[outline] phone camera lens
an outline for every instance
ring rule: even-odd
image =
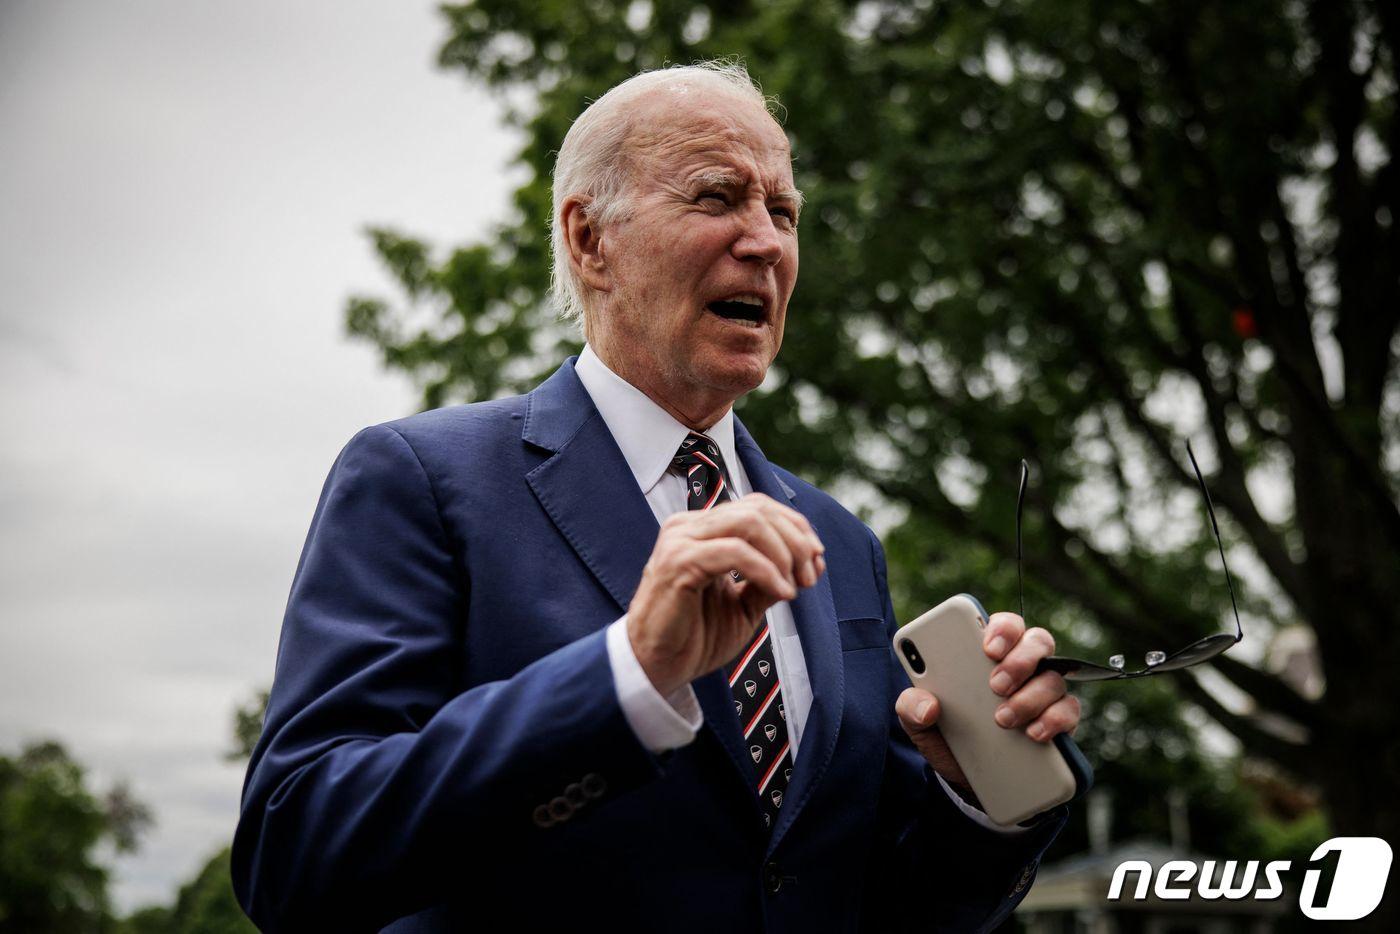
[[[901,648],[913,671],[917,674],[921,674],[925,672],[926,668],[925,664],[921,656],[913,642],[908,639],[903,639],[900,644]]]

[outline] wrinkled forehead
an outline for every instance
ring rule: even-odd
[[[786,135],[773,117],[753,101],[731,94],[687,88],[661,89],[638,102],[628,143],[628,160],[635,169],[650,175],[668,176],[683,173],[705,166],[738,170],[761,184],[785,189],[792,188],[791,153]]]

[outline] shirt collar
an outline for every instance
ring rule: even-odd
[[[648,493],[665,474],[682,442],[691,431],[641,391],[608,368],[586,344],[575,365],[575,371],[617,444],[643,493]],[[732,407],[704,433],[718,445],[728,467],[731,483],[736,481],[738,463],[734,444],[733,411]]]

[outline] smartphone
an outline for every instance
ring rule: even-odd
[[[894,650],[914,686],[936,695],[942,708],[938,726],[988,817],[997,825],[1012,826],[1078,796],[1092,779],[1082,755],[1067,736],[1058,736],[1053,743],[1037,743],[1024,734],[1024,725],[1008,729],[995,723],[994,712],[1005,699],[993,692],[988,683],[995,664],[982,649],[987,614],[976,599],[963,593],[947,600],[898,630],[894,639]]]

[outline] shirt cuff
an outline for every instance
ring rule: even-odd
[[[618,701],[625,718],[640,742],[654,755],[686,745],[694,740],[703,721],[703,716],[693,689],[688,683],[665,698],[659,694],[637,660],[626,629],[627,615],[609,625],[606,635],[606,643]]]
[[[964,815],[980,826],[992,832],[1008,836],[1015,836],[1027,832],[1027,828],[1017,826],[1007,827],[993,823],[987,815],[964,800],[936,771],[930,770],[946,794]]]

